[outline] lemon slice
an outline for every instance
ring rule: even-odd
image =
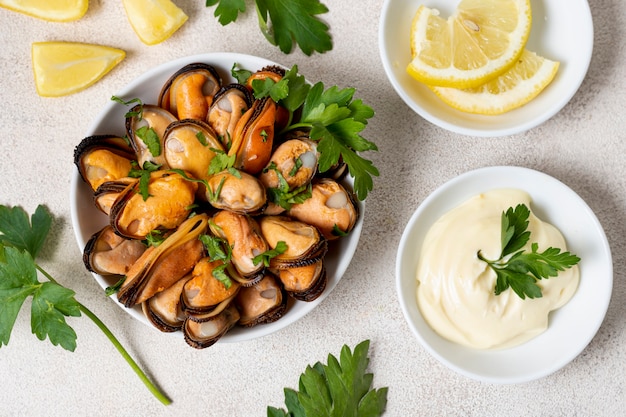
[[[430,86],[432,90],[445,102],[456,109],[466,112],[479,114],[492,115],[500,114],[522,106],[532,100],[552,82],[558,70],[559,62],[549,60],[525,49],[520,58],[508,71],[496,78],[478,87],[470,89],[460,89]]]
[[[125,58],[125,54],[123,50],[105,46],[80,43],[64,42],[38,42],[32,44],[31,52],[36,89],[40,96],[53,97],[71,94],[82,90],[90,86],[100,79]]]
[[[454,14],[447,19],[440,17],[438,10],[420,6],[413,19],[411,30],[411,50],[414,57],[407,68],[408,73],[416,79],[427,84],[446,87],[469,88],[477,86],[493,78],[507,70],[522,53],[531,29],[531,11],[530,0],[462,0]]]
[[[122,0],[131,26],[142,42],[148,45],[153,45],[165,41],[187,21],[188,16],[170,0]]]
[[[78,20],[85,14],[88,8],[88,0],[0,0],[0,6],[17,12],[49,21],[55,21],[59,22]]]

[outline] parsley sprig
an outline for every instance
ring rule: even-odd
[[[530,209],[524,204],[519,204],[515,208],[511,207],[502,213],[501,220],[501,244],[502,250],[498,260],[487,260],[478,250],[478,257],[493,269],[497,277],[494,294],[498,295],[510,287],[521,299],[542,297],[541,289],[536,282],[541,279],[546,279],[557,276],[559,272],[572,267],[580,261],[579,257],[568,252],[563,252],[559,249],[550,247],[542,252],[538,252],[538,243],[531,243],[531,251],[527,252],[522,249],[530,239],[530,231],[527,230],[529,222]]]
[[[313,85],[308,84],[303,76],[298,74],[298,69],[295,64],[280,81],[276,82],[268,78],[264,80],[253,80],[252,85],[255,97],[260,98],[268,96],[289,111],[289,117],[287,125],[279,134],[303,128],[310,129],[309,136],[318,143],[320,173],[327,171],[341,161],[345,162],[354,181],[354,190],[359,200],[364,200],[373,187],[373,176],[378,176],[379,172],[372,162],[360,156],[358,152],[377,151],[377,145],[359,135],[365,128],[370,118],[374,116],[374,110],[359,99],[353,100],[355,88],[340,89],[336,86],[326,89],[321,81]],[[231,73],[238,79],[243,77],[234,66]]]
[[[367,373],[369,340],[365,340],[357,345],[352,352],[347,345],[343,346],[339,359],[329,353],[327,365],[318,362],[313,366],[307,366],[299,381],[299,391],[288,388],[284,388],[286,410],[269,406],[267,410],[267,417],[339,416],[377,417],[382,415],[386,407],[388,388],[371,389],[373,374]]]
[[[292,51],[294,43],[308,56],[315,52],[323,53],[331,50],[333,45],[328,26],[317,16],[328,12],[328,8],[317,0],[255,0],[255,7],[261,32],[271,44],[279,47],[282,52],[287,54]],[[240,13],[246,13],[246,0],[206,0],[206,7],[216,6],[214,13],[220,24],[224,26],[236,21]]]
[[[35,261],[49,232],[52,222],[52,217],[44,207],[39,205],[29,220],[27,213],[22,208],[0,205],[0,347],[7,345],[18,314],[27,297],[32,297],[31,310],[31,325],[32,331],[40,341],[48,338],[53,345],[59,345],[69,351],[75,351],[77,335],[72,327],[67,324],[65,317],[78,317],[83,314],[90,318],[116,348],[154,396],[165,405],[172,403],[148,378],[105,324],[92,312],[75,298],[75,292],[61,285]],[[38,273],[42,274],[48,281],[39,282]]]

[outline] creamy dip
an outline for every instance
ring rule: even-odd
[[[542,291],[542,297],[523,300],[510,288],[496,296],[494,290],[497,276],[488,265],[476,256],[479,249],[486,259],[497,260],[501,255],[501,220],[502,212],[523,203],[530,209],[530,196],[523,191],[514,189],[500,189],[477,195],[442,216],[429,230],[423,243],[417,270],[417,303],[426,321],[441,336],[451,341],[474,348],[483,349],[505,348],[520,344],[542,333],[548,326],[549,312],[563,306],[573,295],[577,288],[579,280],[579,270],[577,266],[561,271],[558,276],[536,281]],[[540,220],[531,212],[529,219],[530,240],[524,249],[530,251],[530,243],[537,242],[540,253],[551,246],[567,251],[564,237],[555,227]]]

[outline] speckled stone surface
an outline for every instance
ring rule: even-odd
[[[169,41],[148,48],[135,37],[119,1],[91,1],[86,17],[74,23],[49,23],[0,9],[1,83],[0,141],[3,151],[0,160],[0,203],[33,211],[38,203],[46,204],[56,219],[40,262],[51,274],[75,290],[79,299],[103,319],[145,370],[175,402],[166,409],[152,397],[99,330],[86,318],[68,320],[78,333],[78,348],[72,353],[37,340],[31,332],[26,308],[18,317],[9,345],[0,348],[0,416],[171,416],[262,416],[268,405],[283,405],[283,387],[295,387],[304,367],[365,339],[370,339],[370,365],[376,387],[389,386],[387,416],[626,416],[626,221],[626,133],[623,116],[626,100],[626,2],[603,0],[590,0],[595,30],[594,51],[588,74],[576,95],[561,112],[537,128],[515,136],[489,139],[460,136],[433,126],[411,111],[393,91],[378,57],[378,22],[383,1],[325,1],[330,10],[324,17],[332,29],[334,48],[330,53],[308,57],[298,52],[285,56],[263,39],[252,9],[231,26],[221,27],[201,0],[177,0],[190,19]],[[189,348],[180,338],[163,335],[131,318],[104,295],[95,280],[84,270],[70,217],[70,182],[74,171],[72,151],[110,96],[143,72],[159,64],[182,56],[229,50],[266,57],[289,67],[295,63],[307,78],[342,87],[356,86],[357,95],[377,111],[363,135],[377,144],[380,151],[369,155],[381,172],[367,200],[362,238],[349,269],[332,293],[310,314],[282,331],[249,342],[218,344],[202,352]],[[394,284],[395,257],[402,230],[416,207],[438,186],[464,172],[489,165],[517,165],[540,170],[561,180],[586,200],[603,225],[613,253],[614,282],[612,299],[605,319],[595,338],[573,362],[546,378],[519,385],[494,385],[473,381],[444,367],[419,345],[402,316]],[[35,93],[30,56],[31,42],[50,40],[76,41],[105,44],[127,50],[127,58],[99,83],[80,93],[57,99],[41,98]]]

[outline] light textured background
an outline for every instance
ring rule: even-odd
[[[329,53],[307,57],[298,52],[286,56],[264,41],[252,10],[228,27],[221,27],[201,0],[177,0],[177,4],[189,15],[189,21],[169,40],[152,48],[142,44],[129,26],[120,1],[91,1],[87,16],[75,23],[49,23],[0,9],[1,80],[0,142],[3,150],[0,160],[0,204],[19,205],[32,212],[39,202],[48,206],[56,220],[41,263],[61,282],[73,288],[79,298],[106,322],[140,364],[175,402],[167,409],[152,397],[97,328],[86,318],[69,320],[80,338],[74,354],[39,341],[31,333],[26,309],[19,316],[9,344],[0,350],[0,416],[114,416],[159,415],[262,416],[268,405],[283,405],[283,386],[295,387],[304,368],[331,353],[337,354],[344,343],[352,347],[364,339],[371,339],[370,366],[376,387],[389,386],[387,416],[611,416],[626,415],[626,246],[623,241],[626,234],[626,136],[623,119],[626,89],[625,51],[626,3],[619,0],[590,0],[595,30],[595,47],[588,75],[572,101],[553,119],[525,134],[495,139],[464,137],[434,127],[412,112],[393,91],[379,60],[377,33],[382,1],[324,1],[331,11],[324,17],[331,27],[335,48]],[[249,342],[217,345],[199,352],[188,347],[178,338],[165,336],[134,320],[104,296],[99,286],[83,268],[71,225],[69,197],[73,149],[110,96],[143,72],[166,61],[189,55],[221,51],[231,51],[262,56],[289,66],[296,64],[309,80],[323,80],[326,85],[356,86],[358,96],[377,111],[364,135],[378,144],[379,152],[370,155],[381,173],[367,202],[361,243],[346,274],[326,300],[304,319],[275,334]],[[394,288],[395,255],[401,232],[413,211],[428,194],[446,181],[469,170],[490,165],[519,165],[546,172],[570,186],[588,202],[604,227],[612,249],[615,274],[612,300],[605,320],[596,337],[577,359],[561,370],[541,380],[514,386],[501,386],[479,383],[456,374],[435,361],[417,342],[403,319]],[[100,82],[83,92],[63,98],[39,98],[34,89],[30,56],[30,43],[49,40],[81,41],[120,47],[128,52],[127,58]]]

